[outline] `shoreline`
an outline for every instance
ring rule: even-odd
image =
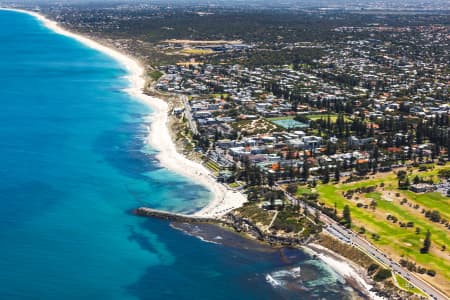
[[[76,40],[89,48],[99,51],[112,58],[125,68],[127,72],[126,77],[130,84],[124,91],[137,100],[150,107],[153,111],[149,116],[151,124],[146,142],[159,152],[155,155],[161,166],[189,179],[193,182],[203,186],[211,192],[212,198],[205,207],[192,214],[192,216],[218,218],[230,211],[243,205],[247,201],[242,193],[234,191],[217,182],[207,168],[196,162],[188,159],[176,150],[176,146],[172,139],[167,125],[168,119],[168,104],[164,100],[144,94],[143,89],[145,85],[144,68],[139,61],[113,48],[106,46],[83,35],[71,32],[61,27],[57,23],[36,12],[20,9],[0,7],[0,10],[13,11],[30,15],[36,18],[46,27],[56,33]],[[366,291],[372,299],[382,299],[369,291],[370,285],[350,262],[345,259],[341,260],[336,254],[327,248],[319,249],[315,247],[301,247],[304,251],[316,254],[319,259],[344,278],[353,279],[362,290]]]
[[[200,210],[194,213],[193,216],[208,217],[213,217],[217,218],[236,208],[240,207],[246,202],[246,198],[242,193],[231,190],[225,186],[217,182],[208,169],[199,163],[189,160],[177,151],[176,146],[172,139],[167,125],[168,121],[168,104],[161,99],[144,94],[145,81],[144,76],[144,67],[135,59],[117,50],[104,45],[89,38],[83,35],[71,32],[59,26],[57,22],[49,19],[37,12],[13,8],[0,8],[0,10],[12,11],[31,15],[41,22],[46,27],[56,33],[74,39],[92,49],[102,52],[112,58],[125,68],[128,73],[126,77],[130,84],[125,90],[128,94],[151,108],[152,112],[150,115],[151,125],[146,142],[152,146],[157,152],[156,157],[161,166],[180,175],[185,177],[209,190],[212,194],[212,198],[208,204]]]
[[[343,257],[337,253],[318,244],[311,243],[306,246],[303,246],[302,249],[306,252],[316,257],[321,261],[327,265],[334,271],[343,277],[346,281],[351,287],[360,291],[364,291],[365,295],[371,299],[380,300],[384,300],[386,299],[377,295],[371,291],[373,285],[369,283],[363,272],[360,267],[351,261]]]

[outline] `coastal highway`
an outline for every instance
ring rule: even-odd
[[[357,247],[361,250],[386,267],[390,268],[394,272],[400,275],[408,281],[412,285],[419,289],[429,296],[430,298],[438,300],[449,300],[450,298],[414,274],[410,272],[380,250],[366,240],[350,230],[345,228],[333,219],[321,213],[320,220],[325,223],[324,230],[338,239],[346,243]],[[286,192],[287,198],[295,205],[299,205],[299,200]],[[316,209],[303,202],[301,204],[314,214]]]
[[[324,229],[329,233],[335,236],[339,239],[345,242],[357,247],[376,260],[404,278],[409,281],[410,284],[418,288],[431,297],[431,298],[441,300],[447,300],[449,298],[423,280],[417,277],[406,269],[401,266],[391,258],[380,250],[358,235],[344,228],[333,220],[326,216],[321,216],[322,220],[329,224]]]

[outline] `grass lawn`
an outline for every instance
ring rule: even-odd
[[[220,168],[216,163],[210,160],[210,161],[207,162],[206,166],[211,170],[215,172],[219,172]]]
[[[402,289],[407,291],[421,296],[425,296],[425,294],[420,290],[415,287],[412,287],[412,286],[407,280],[400,276],[396,274],[395,273],[395,277],[399,287]]]
[[[336,122],[338,115],[339,114],[311,114],[304,116],[308,119],[312,121],[323,119],[323,120],[327,120],[329,115],[331,123],[332,122]],[[344,116],[344,120],[347,122],[351,121],[350,117]]]
[[[210,95],[215,98],[222,98],[220,97],[226,98],[228,95],[228,93],[222,93],[224,94],[219,93],[215,93]]]
[[[237,188],[241,186],[240,184],[236,182],[233,182],[228,185],[232,188]]]
[[[402,222],[414,222],[414,227],[420,227],[423,233],[426,229],[430,229],[432,233],[433,241],[442,245],[450,245],[450,237],[447,233],[445,229],[440,226],[433,226],[434,224],[423,216],[419,211],[415,215],[406,210],[400,205],[396,203],[389,201],[383,200],[380,193],[374,192],[366,195],[377,200],[377,206],[376,210],[379,210],[386,214],[390,214],[394,215]],[[396,226],[401,230],[399,231],[412,230],[410,229],[400,228],[397,224]],[[414,238],[415,236],[417,240],[417,235],[413,232]],[[450,271],[450,264],[449,269]]]
[[[426,208],[430,210],[437,210],[440,212],[441,216],[450,221],[450,197],[446,197],[441,194],[442,193],[434,192],[418,194],[410,191],[402,191],[401,193],[409,199],[415,202],[421,206]]]
[[[347,184],[340,184],[339,187],[340,190],[344,191],[357,188],[379,185],[382,183],[385,185],[385,189],[392,190],[397,187],[397,182],[396,178],[394,174],[385,174],[387,175],[382,177],[370,179],[358,182],[351,183]]]
[[[160,79],[163,75],[163,73],[157,70],[153,70],[155,71],[151,71],[148,75],[152,78],[152,80],[156,81]]]
[[[302,196],[304,194],[311,194],[312,192],[310,188],[304,187],[299,187],[297,190],[296,195],[298,196]]]
[[[425,218],[421,213],[421,209],[415,211],[404,205],[400,205],[399,201],[384,201],[380,191],[363,195],[359,194],[359,200],[350,200],[343,197],[342,192],[347,190],[365,186],[378,185],[382,182],[386,185],[384,190],[396,191],[396,178],[394,174],[388,174],[384,177],[353,183],[336,185],[326,184],[320,184],[316,187],[319,194],[319,202],[323,202],[326,206],[333,207],[335,202],[340,215],[344,206],[349,205],[355,232],[361,226],[365,226],[367,239],[398,259],[403,256],[417,262],[417,264],[428,269],[433,269],[438,273],[440,286],[449,286],[450,280],[450,260],[443,258],[447,255],[440,252],[442,245],[450,246],[450,236],[447,229],[442,225],[438,225]],[[421,254],[420,250],[427,229],[431,230],[432,250],[429,254]],[[371,198],[377,201],[377,206],[375,210],[370,209],[358,208],[356,204],[362,201],[363,196],[367,199]],[[443,201],[439,196],[423,194],[420,201],[429,201],[434,198],[436,202]],[[395,224],[385,219],[388,214],[396,216],[399,221]],[[399,222],[414,222],[413,228],[400,227]],[[372,239],[372,232],[380,236],[379,241]],[[416,234],[415,230],[416,226],[421,228],[420,234]],[[443,206],[439,208],[448,213],[448,207]],[[429,281],[435,280],[428,276]],[[407,197],[413,203],[414,199]]]

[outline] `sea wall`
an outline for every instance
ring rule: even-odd
[[[176,222],[199,223],[223,223],[223,221],[219,219],[199,216],[180,214],[181,213],[176,213],[160,210],[145,207],[141,207],[134,210],[134,214],[141,216],[150,217],[167,220]]]
[[[243,232],[263,242],[265,242],[271,245],[293,246],[299,246],[307,244],[311,238],[302,239],[283,236],[281,235],[265,233],[255,224],[251,220],[237,216],[233,213],[229,213],[220,218],[212,218],[193,215],[188,215],[160,210],[145,207],[141,207],[134,210],[134,214],[141,216],[161,219],[175,222],[188,223],[208,223],[222,225],[233,228],[237,232]]]

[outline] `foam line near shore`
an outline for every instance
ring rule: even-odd
[[[373,286],[369,283],[363,274],[354,266],[352,262],[344,258],[338,254],[333,252],[332,251],[317,244],[309,244],[308,246],[304,246],[303,249],[304,250],[312,255],[316,255],[317,258],[327,265],[336,272],[348,280],[353,280],[359,287],[359,289],[365,291],[370,299],[377,300],[388,300],[384,298],[377,295],[373,292],[371,290]]]
[[[12,8],[0,8],[2,10],[8,10],[27,14],[36,18],[52,31],[76,40],[91,48],[99,51],[113,58],[126,68],[129,74],[127,77],[131,85],[126,90],[130,95],[148,105],[152,108],[150,132],[147,141],[152,147],[158,151],[157,158],[162,166],[188,178],[194,182],[207,188],[212,192],[213,198],[206,207],[195,213],[196,216],[215,217],[220,216],[235,208],[241,207],[246,200],[245,196],[241,192],[232,191],[216,181],[209,170],[202,165],[186,158],[178,152],[172,139],[167,125],[168,119],[168,106],[166,102],[160,99],[146,95],[143,91],[145,83],[143,66],[135,59],[116,50],[101,44],[85,36],[71,32],[61,27],[55,22],[36,12]]]

